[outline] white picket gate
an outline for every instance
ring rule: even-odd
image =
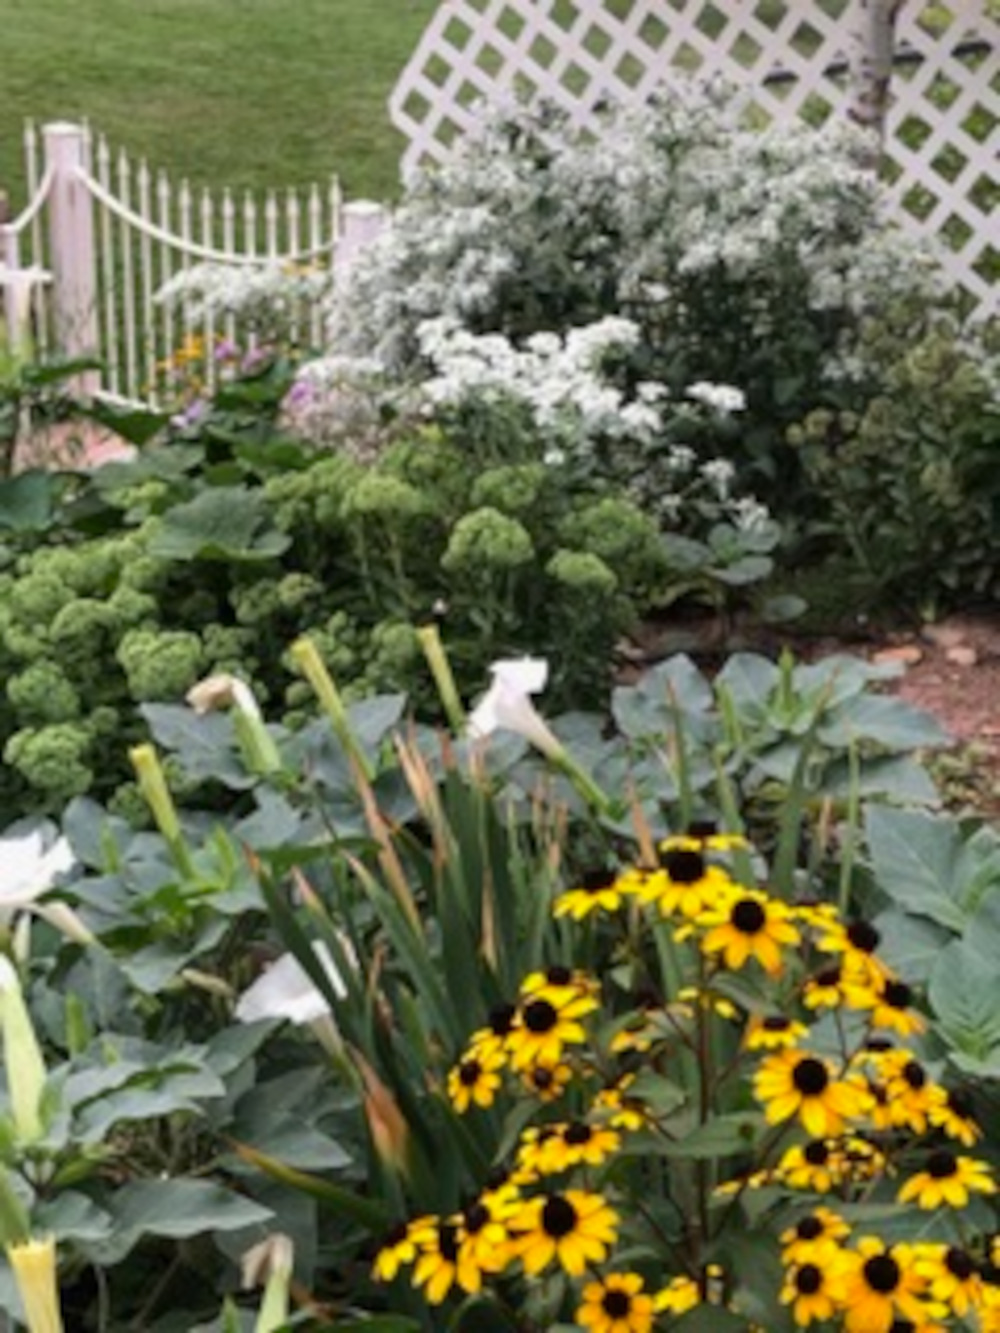
[[[209,390],[214,386],[217,371],[213,348],[234,333],[231,317],[194,319],[189,305],[157,302],[156,293],[176,274],[200,263],[236,266],[319,266],[341,271],[385,223],[385,209],[368,201],[343,202],[336,177],[326,187],[268,192],[262,201],[247,193],[193,191],[185,180],[176,189],[163,172],[153,173],[144,161],[134,166],[123,151],[114,157],[103,135],[93,140],[86,126],[54,122],[43,127],[41,140],[32,124],[25,128],[25,148],[29,201],[21,215],[0,227],[0,278],[8,337],[15,341],[29,328],[39,352],[98,357],[104,368],[100,376],[90,376],[84,387],[127,401],[155,405],[170,399],[170,359],[194,338],[206,351],[199,364]],[[322,345],[322,311],[315,301],[301,310],[299,336],[304,346]]]
[[[862,11],[858,0],[555,0],[442,0],[390,99],[391,118],[409,142],[403,157],[404,175],[425,163],[445,160],[453,144],[476,123],[478,104],[516,93],[529,98],[543,98],[563,109],[577,125],[601,132],[600,108],[610,102],[636,106],[663,92],[682,99],[700,84],[721,81],[737,90],[757,123],[786,123],[801,117],[814,124],[845,110],[850,97],[849,76]],[[1000,233],[995,215],[1000,194],[1000,27],[987,0],[909,1],[900,8],[896,26],[896,64],[886,136],[886,168],[896,220],[911,234],[941,237],[945,268],[982,314],[1000,311]]]

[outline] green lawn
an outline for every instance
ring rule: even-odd
[[[238,188],[303,184],[339,173],[348,197],[385,196],[395,191],[402,141],[390,127],[386,104],[390,91],[437,5],[437,0],[0,0],[0,44],[3,72],[0,100],[0,187],[9,190],[16,210],[24,201],[22,134],[24,120],[87,118],[113,145],[196,184],[228,184]]]

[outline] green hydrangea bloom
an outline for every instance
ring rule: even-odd
[[[575,594],[589,598],[605,599],[614,595],[618,586],[618,578],[601,557],[593,553],[560,549],[551,558],[545,567],[547,575]]]
[[[521,523],[492,507],[483,507],[463,516],[454,527],[441,562],[447,572],[471,578],[480,577],[490,571],[511,571],[533,561],[535,553],[531,536]]]

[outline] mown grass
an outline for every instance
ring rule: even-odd
[[[86,119],[115,146],[195,185],[227,184],[237,188],[301,185],[339,173],[347,196],[387,198],[398,190],[398,160],[403,144],[390,125],[386,99],[437,5],[435,0],[135,0],[0,0],[0,188],[9,190],[15,209],[24,201],[23,120]]]

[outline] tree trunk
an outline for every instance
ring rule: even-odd
[[[852,96],[847,115],[856,123],[873,133],[873,165],[877,163],[881,155],[892,75],[896,20],[905,0],[857,0],[855,21],[854,56],[852,63]]]

